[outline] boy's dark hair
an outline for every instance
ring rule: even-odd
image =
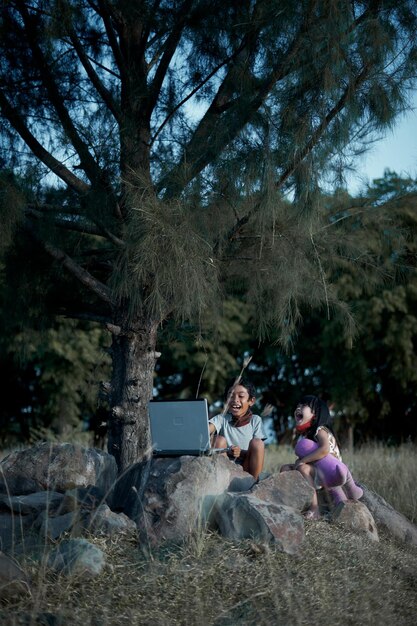
[[[319,426],[325,426],[334,436],[335,434],[332,427],[332,419],[327,403],[322,400],[317,396],[313,395],[306,395],[299,400],[298,405],[302,405],[309,406],[315,417],[311,426],[304,436],[314,440],[314,436]]]
[[[224,397],[226,401],[230,392],[232,388],[239,385],[244,387],[247,391],[250,399],[256,397],[256,389],[253,383],[249,379],[245,377],[240,378],[231,380],[225,389]]]

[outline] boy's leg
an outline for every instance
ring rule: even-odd
[[[264,462],[265,450],[264,442],[261,439],[255,438],[250,441],[250,443],[243,464],[243,469],[248,472],[257,480],[259,477],[259,475],[262,471]]]
[[[219,449],[223,448],[225,449],[228,447],[227,444],[225,437],[218,435],[216,435],[214,439],[213,446],[214,448]]]
[[[315,484],[315,469],[313,465],[306,463],[302,463],[296,468],[306,479],[309,483],[314,489],[311,504],[306,516],[312,519],[319,519],[320,513],[317,494]]]

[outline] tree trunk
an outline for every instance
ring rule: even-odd
[[[153,376],[157,355],[155,351],[157,332],[157,324],[153,322],[144,322],[136,324],[133,330],[131,325],[128,331],[113,335],[112,348],[112,358],[113,368],[110,401],[111,406],[108,441],[108,451],[115,457],[120,472],[139,460],[150,450],[150,432],[148,412],[148,402],[152,398],[153,382]]]

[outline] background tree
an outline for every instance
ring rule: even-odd
[[[355,1],[307,0],[300,2],[262,0],[241,2],[92,0],[12,0],[1,7],[0,106],[3,123],[1,137],[8,170],[14,172],[14,179],[3,178],[2,212],[7,223],[6,242],[13,247],[5,265],[19,251],[27,255],[38,248],[52,261],[45,286],[45,300],[66,315],[100,322],[111,332],[113,372],[109,389],[110,414],[109,447],[122,469],[139,458],[150,442],[146,405],[151,395],[159,329],[165,320],[198,319],[219,307],[224,293],[235,292],[252,303],[260,336],[277,327],[286,341],[298,322],[301,304],[330,305],[333,296],[324,280],[321,252],[314,238],[319,179],[333,167],[339,166],[348,146],[376,128],[389,124],[405,104],[406,92],[415,73],[415,2],[378,0]],[[295,202],[291,211],[282,194],[294,191]],[[29,188],[19,184],[18,173],[33,180]]]
[[[402,179],[388,170],[383,178],[376,180],[365,196],[354,199],[342,192],[323,199],[323,209],[328,218],[327,229],[333,230],[335,246],[339,246],[339,252],[324,264],[329,270],[327,279],[339,298],[348,305],[354,317],[354,341],[347,340],[342,319],[332,316],[330,320],[320,311],[304,311],[303,322],[292,350],[286,354],[267,346],[260,350],[255,358],[266,383],[264,397],[277,407],[277,431],[282,435],[293,406],[300,394],[315,392],[329,400],[335,411],[340,436],[347,437],[349,430],[355,428],[355,440],[378,439],[398,442],[417,438],[416,415],[416,373],[414,364],[417,345],[416,292],[417,228],[416,182],[409,179]],[[368,241],[365,254],[364,238]],[[360,275],[366,272],[366,280]]]
[[[417,438],[416,403],[416,371],[414,365],[417,343],[416,294],[417,228],[416,183],[386,170],[384,177],[375,181],[363,196],[352,198],[344,190],[320,197],[320,219],[316,223],[315,237],[321,248],[326,281],[331,303],[337,298],[349,307],[345,315],[336,315],[325,306],[321,309],[302,308],[302,321],[289,349],[284,351],[279,344],[279,334],[271,332],[265,341],[259,342],[253,334],[254,312],[251,304],[238,299],[226,299],[217,336],[211,331],[195,342],[196,329],[184,328],[181,335],[161,333],[160,340],[163,353],[157,367],[156,383],[163,396],[185,392],[195,394],[203,374],[204,394],[212,401],[219,400],[226,381],[238,372],[246,355],[252,355],[248,370],[258,389],[259,411],[267,404],[273,404],[276,434],[280,442],[287,440],[294,406],[301,395],[314,392],[327,399],[335,410],[338,435],[345,439],[351,428],[355,430],[355,440],[379,439],[398,441]],[[347,334],[344,325],[348,320],[352,326]]]

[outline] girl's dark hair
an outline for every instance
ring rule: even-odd
[[[332,419],[327,403],[322,400],[318,397],[314,395],[306,395],[299,400],[298,405],[309,406],[315,417],[311,426],[304,436],[310,439],[314,440],[314,436],[319,426],[323,426],[330,430],[334,436],[335,434],[332,427]]]
[[[226,386],[224,394],[225,400],[227,400],[229,394],[233,387],[240,385],[244,387],[247,391],[250,399],[256,396],[256,389],[253,383],[248,379],[244,377],[239,378],[241,379],[235,379],[231,380],[227,386]]]

